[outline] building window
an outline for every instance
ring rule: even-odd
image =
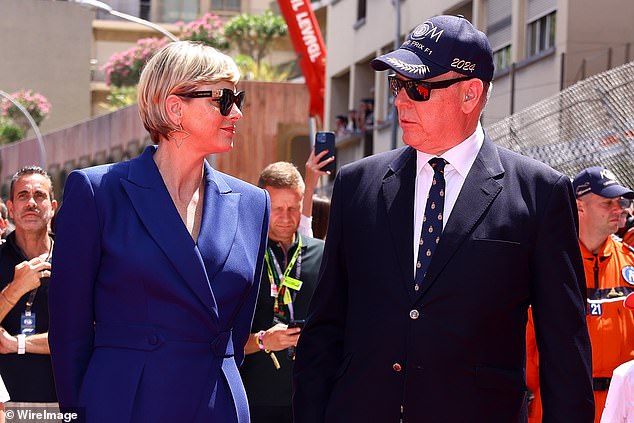
[[[365,20],[366,16],[366,8],[367,0],[357,0],[358,4],[357,15],[357,21]]]
[[[495,67],[495,71],[498,72],[505,70],[511,66],[511,44],[501,48],[497,50],[493,53],[493,58]]]
[[[151,0],[142,0],[140,1],[139,10],[139,18],[147,20],[151,20]]]
[[[212,8],[215,12],[217,10],[228,11],[241,11],[241,0],[212,0]]]
[[[555,46],[556,18],[556,12],[552,12],[528,24],[527,39],[528,37],[528,55],[529,57],[537,55],[544,51],[549,49]]]

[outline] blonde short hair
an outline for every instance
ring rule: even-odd
[[[192,91],[201,85],[223,81],[229,81],[235,85],[239,81],[240,71],[232,58],[212,47],[197,42],[185,41],[179,41],[170,43],[158,51],[146,64],[141,74],[138,89],[138,105],[140,118],[148,131],[154,143],[158,143],[161,136],[165,136],[176,128],[169,118],[165,106],[165,101],[170,94],[184,94]]]
[[[281,189],[297,189],[303,196],[305,189],[305,184],[299,171],[295,165],[289,162],[280,161],[271,164],[264,168],[259,177],[258,183],[258,187],[263,188],[269,187]]]

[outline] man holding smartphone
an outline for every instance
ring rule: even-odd
[[[286,162],[277,162],[266,167],[261,173],[258,185],[268,191],[271,201],[268,247],[265,258],[265,269],[263,273],[250,337],[245,347],[245,360],[240,370],[248,397],[252,423],[277,423],[292,422],[291,398],[294,351],[310,301],[317,284],[317,278],[323,251],[323,241],[302,235],[298,232],[305,186],[300,173],[293,164]]]
[[[8,211],[16,227],[0,247],[0,372],[12,401],[6,404],[8,408],[26,407],[32,409],[36,407],[56,407],[57,400],[53,378],[48,341],[48,294],[51,271],[50,261],[54,244],[49,232],[49,226],[57,206],[50,177],[42,168],[32,166],[21,169],[13,176],[10,188],[10,197],[7,203]]]

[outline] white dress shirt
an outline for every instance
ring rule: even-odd
[[[5,403],[9,401],[10,400],[9,393],[8,393],[1,377],[0,375],[0,403]]]
[[[449,218],[468,173],[484,141],[484,132],[479,122],[476,131],[465,140],[439,156],[448,162],[444,169],[445,189],[443,217],[443,230]],[[423,220],[428,194],[433,178],[434,172],[428,161],[432,158],[437,156],[419,151],[417,151],[417,169],[415,186],[414,211],[414,231],[413,236],[414,258],[413,266],[415,275],[418,258],[419,242],[421,235]]]
[[[619,366],[614,370],[607,397],[606,404],[601,417],[601,423],[630,423],[634,422],[634,359]]]

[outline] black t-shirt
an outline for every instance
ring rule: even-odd
[[[46,354],[28,354],[20,355],[13,353],[11,354],[0,354],[0,374],[5,384],[12,401],[19,402],[57,402],[50,355]],[[15,265],[27,260],[15,242],[15,231],[7,237],[7,241],[0,246],[0,291],[13,280]],[[49,324],[48,305],[49,277],[41,280],[42,284],[38,289],[32,305],[32,311],[36,318],[36,333],[44,333],[48,331]],[[0,324],[9,334],[14,335],[20,333],[21,315],[25,310],[29,293],[26,293],[16,304]]]
[[[290,406],[292,397],[292,385],[293,361],[289,357],[288,349],[275,352],[281,368],[277,371],[269,355],[261,351],[246,356],[240,370],[250,406]],[[309,304],[318,282],[318,273],[323,253],[324,241],[302,236],[301,265],[300,281],[304,282],[293,302],[294,314],[294,319],[306,319]],[[273,313],[274,299],[271,295],[271,287],[267,272],[265,263],[260,285],[259,293],[251,333],[256,333],[262,330],[266,330],[274,326],[273,319]],[[286,257],[282,248],[276,242],[269,240],[268,246],[272,249],[281,267],[286,268],[286,258],[291,259],[297,247],[297,241],[291,246]],[[296,263],[289,276],[295,277]]]

